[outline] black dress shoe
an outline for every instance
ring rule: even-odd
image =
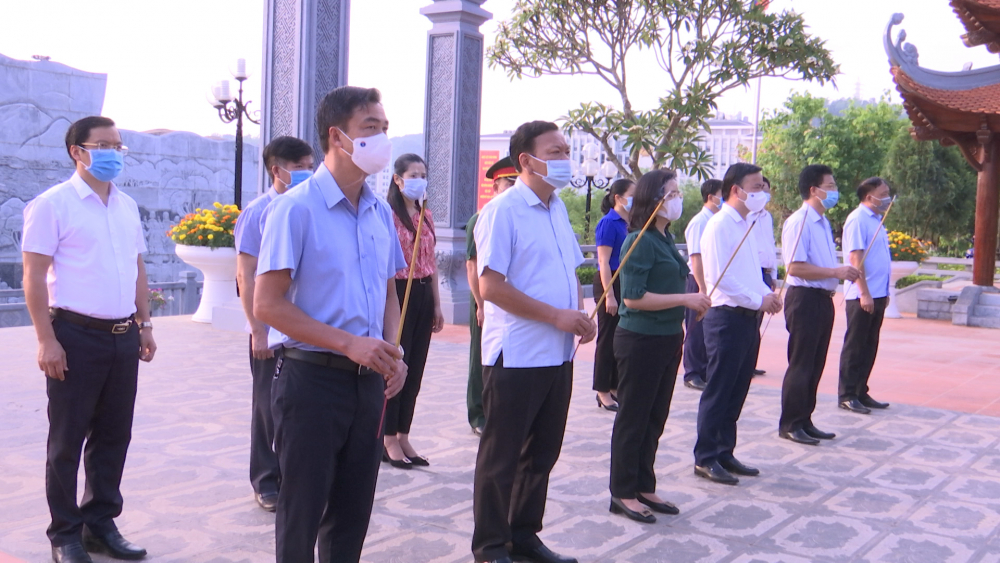
[[[409,470],[413,468],[413,463],[409,459],[404,457],[403,459],[399,460],[392,459],[389,455],[387,449],[384,448],[383,453],[383,462],[388,462],[392,466],[397,468]]]
[[[729,485],[735,485],[739,483],[739,479],[726,470],[717,460],[705,466],[695,466],[694,471],[695,475],[717,483]]]
[[[733,457],[733,458],[726,460],[720,460],[720,464],[723,468],[731,473],[743,476],[758,476],[760,473],[759,469],[748,466],[740,462],[740,461]]]
[[[766,374],[765,370],[758,369],[754,369],[752,375],[756,377],[757,376],[762,376]]]
[[[885,409],[889,407],[889,403],[880,402],[874,399],[869,396],[862,396],[857,399],[862,405],[870,409]]]
[[[689,379],[685,378],[684,381],[684,385],[689,388],[695,389],[700,391],[705,389],[706,385],[706,381],[700,377],[693,377]]]
[[[656,512],[671,515],[676,515],[680,513],[679,509],[671,503],[667,502],[655,502],[645,498],[640,493],[636,497],[638,501]]]
[[[113,558],[123,560],[140,560],[147,556],[147,550],[125,540],[117,530],[99,536],[88,532],[89,528],[85,527],[83,534],[83,544],[89,552],[103,553]]]
[[[821,431],[812,424],[809,424],[803,427],[803,431],[809,436],[816,439],[823,440],[831,440],[837,437],[835,433]]]
[[[476,427],[472,427],[472,433],[477,436],[482,436],[484,426],[474,426]]]
[[[841,401],[839,404],[839,408],[853,412],[861,414],[870,414],[870,409],[864,405],[857,399],[851,399],[853,400]]]
[[[93,561],[80,542],[74,542],[63,546],[52,547],[52,558],[54,563],[93,563]]]
[[[617,402],[610,404],[604,404],[601,400],[599,394],[596,398],[598,407],[609,411],[616,412],[619,410],[619,406]]]
[[[820,441],[817,439],[810,436],[802,429],[798,429],[793,431],[779,431],[779,437],[798,443],[806,445],[818,445]]]
[[[278,499],[278,493],[267,493],[261,494],[255,494],[255,499],[258,505],[264,510],[268,512],[275,512]]]
[[[642,523],[656,523],[656,518],[653,514],[636,511],[630,509],[619,499],[612,497],[609,511],[613,514],[618,514],[623,515],[634,521]]]
[[[539,543],[536,547],[526,548],[513,543],[511,551],[511,558],[515,561],[527,561],[535,563],[578,563],[578,559],[562,556],[553,552],[543,544]]]
[[[430,465],[429,460],[423,456],[417,455],[411,457],[407,457],[410,461],[413,466],[417,466],[426,467]]]

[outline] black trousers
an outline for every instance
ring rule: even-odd
[[[382,448],[380,421],[383,411],[384,379],[378,374],[359,374],[286,358],[279,358],[272,390],[276,443],[282,475],[275,521],[277,563],[301,563],[314,561],[314,548],[318,545],[320,563],[359,561],[369,522]]]
[[[472,550],[478,561],[488,561],[507,556],[506,543],[511,542],[531,548],[541,543],[536,535],[542,528],[549,476],[560,454],[572,389],[572,361],[553,367],[527,368],[504,368],[502,353],[494,366],[484,366],[484,387],[483,396],[486,420],[478,451],[474,481],[474,528]]]
[[[861,308],[859,299],[846,300],[847,326],[840,361],[839,386],[839,401],[845,401],[869,396],[868,382],[877,356],[881,329],[888,298],[876,298],[874,302],[874,310],[870,315]]]
[[[771,288],[773,284],[773,280],[768,270],[762,268],[762,278],[765,284],[769,288]],[[761,343],[759,338],[758,340],[757,347],[754,354],[755,360],[755,368],[759,359],[760,347]],[[759,333],[764,318],[763,314],[758,316],[757,328]]]
[[[482,427],[485,423],[485,417],[482,398],[483,382],[482,378],[483,368],[481,356],[481,346],[482,330],[477,321],[478,306],[474,298],[470,294],[470,346],[469,373],[467,385],[467,400],[468,420],[471,428]]]
[[[250,343],[250,361],[252,377],[252,395],[250,441],[250,479],[255,493],[267,495],[278,493],[281,475],[279,470],[278,459],[273,449],[274,437],[274,426],[271,408],[271,389],[277,358],[258,360],[253,357],[251,336]]]
[[[759,343],[759,334],[757,328],[759,314],[753,315],[747,314],[745,309],[735,310],[712,306],[703,320],[705,343],[708,359],[706,387],[701,395],[697,420],[697,438],[694,450],[695,464],[703,466],[716,461],[724,461],[732,459],[737,440],[737,424],[749,389],[756,360],[755,350]]]
[[[120,486],[131,434],[136,393],[139,356],[139,331],[135,324],[125,333],[118,335],[54,319],[53,329],[66,354],[68,368],[64,381],[46,378],[49,425],[45,471],[46,496],[52,520],[46,534],[54,547],[80,541],[84,523],[95,534],[104,534],[116,530],[113,519],[121,514],[123,503]],[[82,453],[86,478],[82,504],[77,505],[77,477]]]
[[[594,363],[593,390],[600,392],[608,392],[617,389],[619,382],[619,374],[614,349],[615,332],[619,321],[620,316],[608,314],[605,303],[601,303],[597,308],[598,330]],[[605,291],[599,274],[595,274],[593,282],[593,289],[595,304]],[[613,294],[621,307],[621,297],[620,280],[616,279],[613,284]]]
[[[404,350],[404,360],[408,369],[404,386],[398,394],[388,401],[385,416],[384,429],[386,435],[409,434],[421,385],[431,339],[434,317],[433,278],[429,276],[413,281],[401,338],[401,345]],[[399,301],[402,306],[407,280],[396,279],[396,287]]]
[[[683,334],[669,335],[643,335],[619,327],[615,335],[615,355],[618,362],[620,378],[618,392],[619,408],[612,433],[610,490],[613,497],[630,499],[636,497],[636,493],[656,493],[656,481],[654,466],[657,449],[668,415],[682,353]]]
[[[703,328],[703,321],[697,320],[698,314],[695,310],[685,308],[685,331],[686,335],[683,346],[683,360],[685,371],[684,380],[689,381],[696,378],[707,380],[707,365],[708,361]],[[689,274],[686,284],[687,293],[699,293],[699,287],[693,275]]]
[[[784,312],[788,334],[788,365],[782,385],[782,411],[779,423],[779,431],[792,432],[811,424],[811,417],[816,405],[816,396],[826,359],[833,327],[835,312],[831,293],[825,290],[796,286],[792,286],[787,289],[784,305]]]

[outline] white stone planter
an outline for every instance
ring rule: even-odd
[[[890,299],[884,315],[885,318],[896,319],[903,318],[897,306],[896,299],[896,281],[913,273],[919,268],[919,263],[915,261],[891,261],[891,270],[889,290]]]
[[[237,300],[236,287],[236,273],[237,269],[236,260],[237,252],[233,247],[215,248],[177,244],[174,251],[180,259],[191,266],[200,270],[204,276],[203,291],[199,305],[191,320],[196,322],[211,323],[214,307],[226,304]]]

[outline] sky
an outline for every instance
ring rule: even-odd
[[[74,0],[34,0],[30,2],[3,1],[4,29],[0,36],[0,54],[25,61],[37,54],[82,70],[109,75],[103,114],[115,119],[121,128],[133,130],[166,129],[192,131],[203,135],[235,133],[235,126],[223,124],[205,99],[214,83],[231,76],[237,58],[245,58],[252,77],[245,83],[245,100],[260,101],[264,0],[103,0],[97,3]],[[945,0],[773,0],[770,10],[792,9],[803,15],[811,33],[825,40],[842,72],[834,85],[823,86],[774,78],[762,80],[761,110],[779,108],[792,90],[833,98],[852,97],[877,98],[887,91],[898,102],[882,43],[885,27],[894,11],[907,15],[901,27],[919,51],[921,67],[955,72],[971,61],[977,69],[1000,62],[983,47],[966,48],[959,39],[964,29]],[[379,87],[391,125],[390,136],[421,133],[423,124],[427,33],[432,24],[418,12],[432,0],[353,0],[351,6],[349,84]],[[501,68],[484,68],[481,132],[487,134],[511,130],[524,121],[536,119],[555,120],[585,101],[598,101],[621,107],[617,92],[601,80],[590,76],[527,78],[511,81]],[[639,59],[630,67],[632,103],[639,109],[653,108],[663,89],[655,62]],[[750,88],[731,91],[721,99],[720,112],[753,116],[757,84]],[[488,46],[493,42],[498,21],[508,19],[516,0],[488,0],[482,5],[495,18],[481,26]],[[257,127],[250,123],[246,134],[258,135]]]

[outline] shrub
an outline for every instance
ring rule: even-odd
[[[896,289],[901,289],[909,286],[921,281],[929,280],[932,281],[941,281],[946,279],[940,276],[921,274],[917,275],[908,275],[898,280],[895,285]]]
[[[576,272],[580,285],[593,285],[594,276],[597,274],[597,268],[588,265],[584,265],[577,268]]]
[[[927,254],[920,240],[898,231],[891,231],[888,235],[890,245],[890,249],[893,261],[915,261],[920,262]]]
[[[193,213],[189,213],[166,232],[173,242],[184,245],[217,248],[235,246],[234,231],[235,224],[240,211],[235,205],[226,205],[216,202],[213,209],[198,209]]]

